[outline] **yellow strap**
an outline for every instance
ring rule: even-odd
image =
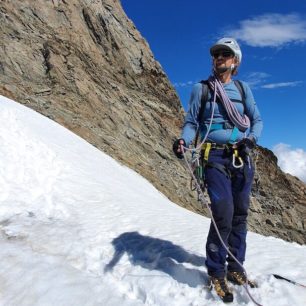
[[[207,161],[208,161],[209,154],[211,147],[212,144],[210,143],[205,143],[204,146],[204,160]]]

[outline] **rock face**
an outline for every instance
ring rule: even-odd
[[[288,174],[283,173],[277,165],[277,158],[272,152],[266,149],[259,147],[256,152],[258,157],[253,160],[257,160],[256,165],[256,173],[255,180],[252,192],[251,210],[249,224],[252,230],[265,235],[270,235],[282,238],[288,241],[294,241],[302,244],[306,244],[306,184],[302,182],[297,178]],[[256,187],[256,180],[258,183]]]
[[[132,168],[148,179],[171,200],[191,210],[205,214],[205,211],[196,200],[194,192],[189,191],[189,178],[183,163],[174,158],[171,149],[173,140],[179,135],[184,113],[177,95],[160,65],[155,59],[147,43],[124,13],[118,0],[28,0],[2,0],[0,4],[0,19],[1,23],[0,38],[0,93],[30,107],[63,125],[124,164]],[[306,243],[305,227],[306,197],[306,186],[297,179],[281,172],[277,165],[275,156],[269,151],[259,148],[258,171],[261,177],[258,193],[254,190],[249,224],[252,230],[267,235],[273,235],[291,241]]]

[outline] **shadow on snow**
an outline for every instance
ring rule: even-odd
[[[196,287],[207,282],[207,274],[197,269],[188,268],[183,265],[183,263],[188,263],[192,265],[200,267],[205,265],[205,257],[199,256],[188,252],[178,245],[173,244],[172,242],[142,235],[137,232],[125,232],[112,241],[115,251],[113,258],[105,267],[105,272],[111,271],[125,253],[128,255],[130,262],[134,265],[138,265],[149,270],[158,270],[168,274],[177,281],[188,285],[191,287]]]

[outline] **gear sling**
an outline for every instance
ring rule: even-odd
[[[204,167],[212,167],[216,168],[223,173],[226,177],[230,177],[230,173],[226,167],[220,164],[212,162],[208,162],[209,153],[211,149],[225,149],[228,151],[232,150],[233,156],[233,165],[235,168],[239,168],[243,166],[243,162],[241,158],[238,154],[237,149],[232,149],[228,144],[220,145],[213,143],[208,142],[203,144],[201,150],[200,159],[196,157],[191,162],[193,166],[195,178],[204,192],[205,186]],[[210,88],[207,80],[201,80],[202,88],[201,103],[198,118],[199,126],[196,133],[195,140],[195,147],[197,147],[198,140],[200,131],[200,127],[204,114],[206,104],[208,100],[208,95]],[[233,130],[229,141],[229,145],[235,142],[237,137],[238,132],[238,128],[232,125],[231,123],[226,122],[221,124],[211,124],[211,130],[215,130],[223,128],[224,124]],[[246,101],[246,95],[243,86],[239,80],[234,80],[234,83],[238,90],[241,96],[241,100],[231,100],[237,102],[241,102],[245,109]],[[195,190],[193,178],[191,180],[191,190]]]

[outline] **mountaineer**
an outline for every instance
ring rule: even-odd
[[[205,185],[210,199],[212,214],[222,239],[234,256],[238,259],[239,264],[228,255],[219,238],[215,227],[211,224],[206,243],[206,263],[211,285],[224,302],[233,302],[233,296],[227,281],[240,285],[247,283],[253,288],[255,284],[247,279],[243,266],[246,250],[247,220],[251,188],[254,175],[254,168],[249,154],[256,145],[261,134],[263,126],[260,114],[249,86],[244,82],[232,79],[237,73],[242,57],[241,49],[235,39],[226,37],[219,40],[210,48],[210,54],[212,58],[213,73],[209,78],[194,85],[189,103],[189,108],[186,115],[181,137],[174,142],[173,151],[178,158],[182,159],[186,151],[199,133],[201,144],[201,161],[204,166]]]

